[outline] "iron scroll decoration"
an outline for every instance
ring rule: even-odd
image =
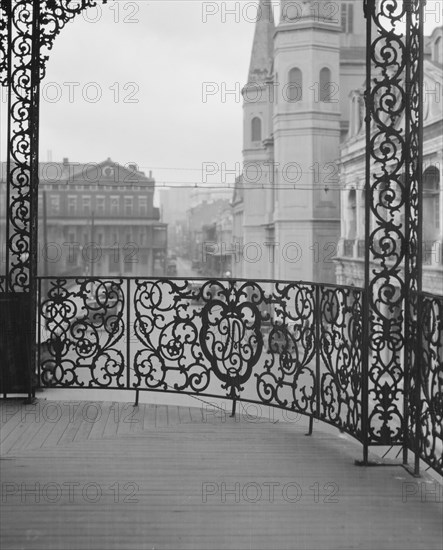
[[[413,390],[419,343],[417,327],[419,294],[421,290],[420,212],[419,181],[422,157],[422,96],[421,87],[423,66],[423,0],[367,0],[364,7],[367,20],[367,59],[366,132],[368,149],[366,159],[366,237],[365,276],[366,300],[364,308],[365,336],[364,378],[366,401],[364,406],[365,442],[366,457],[368,445],[403,445],[405,450],[408,443],[408,408],[409,392]],[[396,27],[403,21],[405,30],[402,35]],[[368,406],[368,399],[372,402],[371,411]]]
[[[45,74],[46,64],[55,39],[67,23],[87,8],[97,5],[97,0],[1,0],[0,9],[0,85],[8,88],[8,108],[9,118],[7,144],[7,174],[6,251],[6,286],[10,292],[22,292],[35,294],[35,278],[37,274],[37,200],[38,178],[39,85]],[[107,0],[100,0],[105,4]]]
[[[39,336],[39,380],[42,387],[97,389],[101,388],[183,393],[192,395],[244,401],[278,408],[319,419],[341,429],[364,443],[365,431],[363,408],[365,400],[362,356],[364,351],[362,333],[364,290],[353,287],[279,281],[217,280],[94,278],[39,279],[40,289],[48,287],[48,294],[40,293],[39,314],[44,321]],[[443,298],[425,294],[419,333],[422,341],[423,366],[417,383],[420,415],[413,434],[419,436],[417,448],[411,436],[407,445],[438,472],[442,472],[443,414],[442,400]]]
[[[202,330],[200,332],[200,345],[203,353],[210,362],[212,369],[218,378],[224,382],[231,398],[236,399],[240,394],[243,384],[250,378],[253,368],[261,357],[263,346],[263,340],[261,328],[261,313],[257,305],[264,301],[263,292],[257,285],[249,285],[249,301],[241,300],[247,293],[247,285],[243,285],[237,290],[232,282],[228,288],[214,284],[210,290],[211,299],[207,301],[201,313]]]
[[[47,278],[39,281],[41,288],[48,287],[47,296],[40,294],[39,313],[41,317],[39,376],[42,387],[130,389],[184,393],[242,400],[276,407],[319,418],[361,439],[361,289],[306,283],[275,281],[266,283],[247,280],[209,280],[88,278],[57,279]]]

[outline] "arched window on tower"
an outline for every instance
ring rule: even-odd
[[[302,100],[303,94],[303,82],[302,71],[298,68],[293,68],[289,71],[288,78],[288,92],[287,96],[289,102],[294,102]]]
[[[331,102],[331,71],[325,67],[320,70],[320,82],[319,84],[320,88],[319,93],[321,102]]]
[[[251,141],[254,142],[260,142],[262,138],[262,128],[261,119],[258,117],[254,117],[251,122]]]

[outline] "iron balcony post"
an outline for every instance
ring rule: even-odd
[[[370,309],[369,305],[370,295],[369,289],[370,285],[370,227],[371,205],[371,158],[369,150],[369,146],[371,141],[371,127],[372,105],[371,85],[372,73],[371,67],[372,59],[372,23],[375,7],[374,0],[366,0],[365,5],[366,29],[366,75],[365,108],[366,147],[365,170],[365,243],[364,266],[364,285],[362,305],[362,414],[361,422],[363,451],[363,464],[366,465],[368,461],[369,428],[368,415],[369,371],[369,355],[370,351],[369,334],[370,321],[369,317],[370,313]]]
[[[422,337],[424,328],[423,323],[424,319],[423,310],[424,303],[422,283],[423,275],[423,96],[424,74],[424,7],[426,0],[422,1],[418,0],[417,14],[418,18],[418,47],[419,51],[418,68],[418,75],[419,83],[417,91],[418,95],[418,139],[417,178],[416,182],[417,186],[417,247],[416,251],[417,273],[417,321],[416,326],[417,330],[416,341],[415,366],[416,377],[415,398],[415,433],[416,437],[415,446],[415,460],[414,471],[415,475],[419,475],[420,469],[420,450],[422,442],[421,416],[422,414],[422,373],[423,351],[423,341]]]
[[[320,375],[321,377],[320,369],[321,347],[321,325],[322,321],[321,314],[321,302],[324,286],[317,283],[315,286],[315,348],[316,366],[315,364],[316,372],[315,378],[316,390],[316,407],[315,414],[311,418],[309,429],[309,435],[311,435],[313,430],[313,421],[314,417],[320,419],[321,396],[320,393]]]
[[[12,0],[5,0],[6,4],[6,9],[8,17],[7,21],[7,34],[8,38],[7,47],[7,67],[8,113],[7,136],[6,182],[6,200],[5,223],[6,248],[5,261],[5,292],[10,292],[12,288],[10,277],[10,252],[9,248],[10,236],[10,230],[9,215],[11,200],[12,175],[11,170],[11,158],[12,154],[11,147],[12,125],[12,92],[13,88],[12,81],[12,27],[13,21],[12,4]]]
[[[37,282],[38,204],[39,176],[39,117],[40,95],[40,0],[33,0],[32,45],[31,94],[30,117],[30,158],[31,162],[30,187],[30,222],[29,251],[30,255],[29,274],[29,309],[30,343],[26,346],[30,349],[29,382],[29,400],[32,401],[34,391],[33,384],[33,379],[36,368],[37,352],[36,348],[37,312]]]
[[[46,288],[46,286],[49,281],[46,279],[43,284],[40,278],[37,281],[38,288],[37,293],[37,307],[36,312],[37,322],[36,320],[37,328],[37,382],[37,386],[40,386],[41,376],[41,349],[42,345],[41,338],[42,329],[41,324],[42,317],[41,312],[42,305],[44,298],[46,298],[47,292],[45,292],[45,297],[42,297],[42,288]]]
[[[415,296],[411,295],[411,285],[412,281],[411,266],[414,254],[413,246],[411,242],[411,191],[411,152],[408,147],[404,152],[404,166],[405,170],[404,187],[404,208],[405,212],[404,237],[404,277],[405,289],[403,301],[404,321],[404,339],[405,337],[403,366],[404,374],[403,405],[402,447],[403,453],[403,464],[407,464],[408,460],[409,424],[409,397],[412,369],[413,355],[415,351],[414,340],[415,336],[412,325],[414,321],[411,310]],[[412,0],[405,3],[406,16],[405,51],[405,144],[410,144],[411,124],[411,110],[412,106],[411,95],[411,54],[410,50],[411,38],[412,11],[411,1],[416,1]]]
[[[131,290],[130,281],[129,277],[126,282],[126,334],[127,338],[126,343],[126,361],[127,379],[126,384],[128,389],[130,389],[130,373],[131,369],[130,358],[130,350],[131,328],[131,299],[130,294]],[[136,401],[138,402],[138,392]]]

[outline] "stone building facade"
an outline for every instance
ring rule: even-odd
[[[425,37],[424,82],[423,175],[422,183],[423,191],[423,289],[434,294],[443,294],[443,187],[442,183],[443,147],[443,27],[435,28],[431,36]],[[361,86],[351,92],[349,101],[351,116],[348,137],[342,147],[341,160],[341,232],[336,263],[337,283],[342,284],[364,286],[365,229],[364,225],[365,213],[365,150],[366,146],[363,99],[363,81]]]
[[[167,225],[160,222],[159,209],[153,206],[155,183],[151,173],[147,176],[134,165],[122,166],[108,158],[105,162],[83,164],[72,162],[65,158],[61,163],[52,162],[40,164],[39,200],[38,263],[38,275],[59,276],[89,275],[100,276],[163,276],[167,246]],[[3,163],[0,181],[0,207],[1,259],[5,263],[5,247],[6,237],[5,214],[6,167]]]

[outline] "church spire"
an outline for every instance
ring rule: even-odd
[[[273,57],[273,38],[275,29],[271,0],[260,0],[256,24],[252,51],[248,77],[248,83],[257,82],[263,82],[269,74],[272,67]]]

